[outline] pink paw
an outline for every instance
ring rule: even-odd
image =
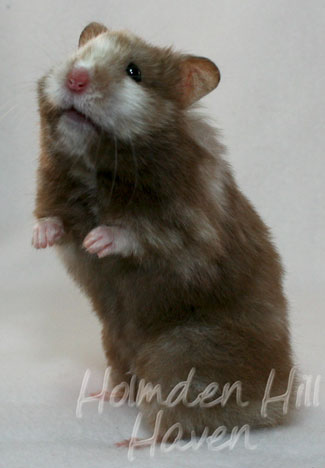
[[[36,249],[45,248],[49,246],[53,246],[55,242],[59,240],[63,236],[64,232],[63,223],[59,218],[56,217],[40,218],[34,227],[33,231],[32,244]]]
[[[93,229],[86,237],[83,242],[83,246],[89,253],[93,254],[97,254],[98,257],[101,258],[110,254],[113,253],[115,245],[115,228],[113,227],[103,225]]]

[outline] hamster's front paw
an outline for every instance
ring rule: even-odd
[[[83,242],[83,247],[91,254],[97,254],[98,257],[101,258],[112,253],[114,247],[113,246],[115,238],[113,230],[115,228],[108,226],[102,225],[97,227],[90,231],[86,237]]]
[[[56,217],[49,217],[47,218],[43,218],[38,220],[34,227],[33,231],[32,244],[36,249],[45,248],[49,246],[53,246],[55,242],[59,240],[63,236],[64,232],[63,224],[60,218]]]
[[[86,237],[83,242],[83,247],[91,254],[97,254],[98,258],[104,257],[113,253],[120,253],[124,246],[123,237],[125,237],[122,229],[116,226],[110,226],[102,225],[93,229]]]
[[[139,254],[140,250],[140,247],[132,234],[125,228],[117,226],[100,225],[90,231],[83,241],[83,247],[91,254],[96,254],[100,258],[113,254],[119,254],[123,256],[126,256],[134,254]]]

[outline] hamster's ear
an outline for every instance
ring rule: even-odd
[[[181,61],[180,68],[181,77],[180,82],[180,101],[182,106],[186,107],[197,101],[217,87],[220,80],[220,73],[218,67],[213,62],[206,58],[193,56],[187,56]]]
[[[107,27],[101,24],[96,22],[92,22],[85,27],[82,32],[79,39],[79,43],[78,46],[80,47],[82,46],[91,39],[95,37],[104,32],[108,31]]]

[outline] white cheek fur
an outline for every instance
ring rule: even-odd
[[[70,60],[68,63],[59,65],[55,69],[51,70],[46,78],[44,91],[47,98],[52,105],[56,107],[63,108],[67,108],[71,107],[73,99],[72,96],[65,87],[65,83],[67,74],[71,66]]]
[[[118,136],[124,138],[129,138],[135,135],[140,135],[146,132],[146,127],[145,121],[152,105],[150,97],[144,89],[130,78],[126,76],[120,83],[116,83],[109,98],[105,104],[105,111],[106,111],[104,127],[112,131]]]

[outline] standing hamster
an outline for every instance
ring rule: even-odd
[[[209,384],[216,382],[214,398],[219,397],[224,386],[240,382],[245,403],[240,406],[232,394],[225,405],[186,405],[183,401],[172,407],[153,399],[144,399],[139,406],[148,424],[154,424],[158,411],[163,410],[159,438],[177,422],[183,438],[207,429],[211,434],[220,424],[229,428],[249,423],[253,427],[276,425],[284,420],[283,401],[271,401],[265,414],[260,408],[271,370],[275,370],[271,395],[280,395],[286,392],[292,363],[286,301],[282,286],[282,268],[278,254],[270,239],[269,230],[237,186],[229,166],[223,158],[224,148],[218,139],[218,134],[196,114],[192,105],[219,85],[219,69],[208,59],[175,52],[170,48],[154,47],[131,33],[112,31],[97,23],[91,23],[82,31],[77,52],[41,79],[38,89],[41,124],[41,144],[35,214],[37,221],[33,235],[33,244],[37,249],[55,245],[68,270],[90,299],[103,327],[102,338],[114,385],[130,381],[131,376],[159,387],[163,399],[194,370],[187,398],[193,402]]]

